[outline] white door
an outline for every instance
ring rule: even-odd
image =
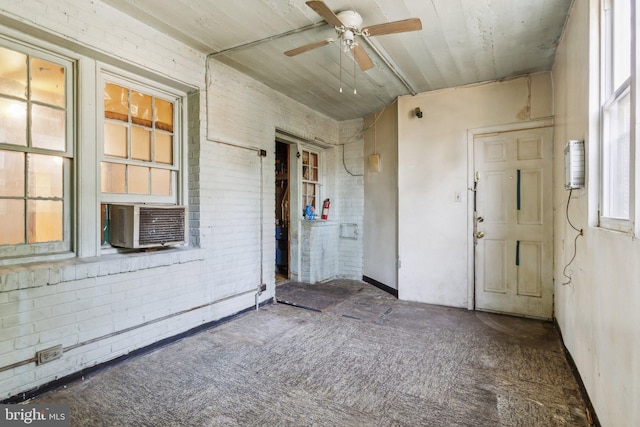
[[[549,319],[553,316],[553,278],[552,157],[552,128],[540,128],[486,135],[477,135],[474,139],[474,165],[476,173],[475,248],[475,309]]]

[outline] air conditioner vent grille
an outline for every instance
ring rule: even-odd
[[[147,207],[141,207],[139,219],[140,223],[139,240],[140,245],[164,244],[184,241],[185,223],[185,209],[178,208],[174,209]]]

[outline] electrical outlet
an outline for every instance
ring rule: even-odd
[[[56,360],[62,357],[63,351],[63,345],[57,345],[57,346],[46,349],[36,352],[37,364],[40,365]]]

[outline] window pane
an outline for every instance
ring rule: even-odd
[[[124,158],[128,158],[127,139],[127,126],[112,122],[104,122],[104,154],[108,156]]]
[[[105,117],[111,119],[119,120],[128,122],[129,104],[129,94],[128,89],[111,83],[106,83],[104,93],[104,103]]]
[[[174,129],[174,102],[156,98],[147,92],[121,86],[111,83],[105,83],[105,119],[117,118],[119,113],[122,117],[122,123],[111,120],[104,120],[104,155],[122,158],[120,166],[105,161],[102,165],[103,192],[160,196],[171,196],[175,182],[175,171],[153,167],[155,164],[174,165],[175,140],[172,133]],[[136,201],[136,197],[130,197],[129,200]]]
[[[303,204],[304,204],[303,208],[307,205],[311,206],[316,207],[315,203],[316,185],[316,184],[307,183],[303,183],[302,185],[303,191]]]
[[[173,164],[173,151],[172,136],[170,135],[158,132],[155,132],[155,161],[158,163],[169,164]]]
[[[140,127],[133,126],[131,129],[132,149],[131,147],[132,153],[131,152],[132,159],[146,161],[151,161],[151,131]]]
[[[613,49],[613,91],[618,88],[631,76],[631,19],[630,0],[613,0],[613,42],[611,45]]]
[[[63,231],[62,227],[63,221],[63,201],[37,200],[30,200],[27,202],[28,218],[28,243],[33,243],[55,241],[61,241],[63,237]]]
[[[31,85],[30,89],[31,93],[31,99],[37,101],[65,108],[65,69],[61,66],[32,56],[31,60],[30,73]]]
[[[132,123],[151,128],[152,125],[152,97],[136,91],[131,91],[131,111]]]
[[[0,64],[3,64],[0,68],[0,93],[26,99],[27,85],[27,55],[6,48],[0,47]]]
[[[5,151],[0,151],[0,196],[9,197],[24,197],[24,153]]]
[[[133,194],[150,194],[149,181],[149,168],[145,167],[133,166],[128,166],[128,193]]]
[[[164,130],[169,132],[173,132],[173,103],[168,101],[163,100],[156,98],[155,101],[155,114],[154,118],[155,122],[155,127],[158,129]]]
[[[126,165],[102,162],[101,165],[101,191],[107,193],[126,193]]]
[[[27,146],[26,131],[27,103],[15,100],[0,98],[0,142],[14,145],[23,146]]]
[[[27,154],[28,188],[28,197],[40,197],[44,198],[63,197],[63,159],[59,157],[54,156],[31,154]]]
[[[38,105],[31,105],[32,112],[31,123],[31,138],[33,147],[61,151],[65,151],[66,147],[65,116],[65,112],[60,110]]]
[[[15,244],[22,244],[25,240],[25,230],[24,226],[25,210],[25,204],[24,200],[12,200],[0,199],[0,245]]]
[[[152,189],[152,195],[165,195],[167,196],[171,195],[171,171],[163,169],[157,169],[153,168],[155,169],[151,169]]]
[[[630,179],[630,96],[628,91],[611,106],[604,116],[603,166],[603,216],[611,218],[629,219]]]

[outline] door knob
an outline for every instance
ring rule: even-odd
[[[484,237],[485,235],[486,234],[482,231],[479,231],[475,233],[475,237],[479,239]]]

